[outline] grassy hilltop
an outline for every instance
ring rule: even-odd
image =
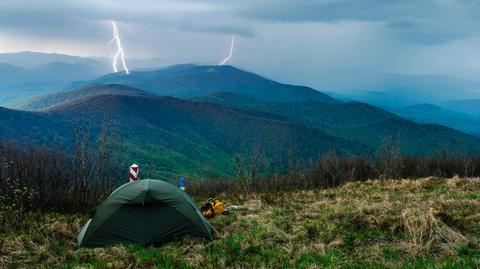
[[[335,189],[273,193],[252,193],[247,195],[225,198],[227,205],[240,204],[248,208],[228,216],[217,217],[211,221],[218,232],[218,238],[211,242],[193,238],[187,238],[157,247],[146,247],[135,245],[121,245],[104,248],[88,249],[75,247],[75,236],[87,219],[86,215],[46,213],[25,213],[25,217],[11,222],[10,226],[0,228],[0,268],[36,267],[67,268],[283,268],[480,268],[480,179],[446,179],[431,178],[413,181],[369,181],[361,183],[350,183]]]

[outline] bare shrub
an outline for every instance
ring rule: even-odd
[[[98,205],[112,190],[119,175],[113,156],[113,149],[111,145],[112,133],[105,124],[99,131],[98,136],[91,136],[86,129],[78,128],[74,130],[74,151],[72,155],[54,150],[31,145],[22,145],[4,141],[0,143],[0,208],[1,213],[0,219],[13,221],[9,214],[21,217],[21,212],[38,209],[64,211],[88,211]]]
[[[236,154],[234,157],[234,166],[236,170],[237,174],[237,178],[242,186],[244,190],[244,192],[248,192],[248,186],[256,186],[257,182],[268,166],[269,162],[264,153],[259,147],[256,147],[251,153],[247,154]]]
[[[386,137],[382,140],[380,148],[377,154],[377,167],[380,180],[381,179],[397,179],[401,178],[402,172],[404,166],[402,157],[401,152],[400,139],[398,136],[395,143],[391,137]]]
[[[74,154],[72,162],[72,168],[73,172],[71,185],[71,192],[76,203],[74,207],[83,206],[91,207],[98,204],[112,191],[115,186],[115,180],[117,175],[114,163],[112,162],[113,154],[112,152],[115,133],[108,129],[108,125],[104,124],[100,128],[95,144],[92,144],[90,132],[88,125],[80,126],[74,126],[73,130],[74,138]]]

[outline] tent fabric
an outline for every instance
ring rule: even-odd
[[[109,245],[120,243],[136,243],[146,245],[166,242],[178,237],[189,234],[212,240],[214,229],[203,216],[190,196],[173,185],[160,180],[146,179],[125,184],[113,192],[97,209],[94,215],[81,230],[77,238],[78,247],[93,247]]]

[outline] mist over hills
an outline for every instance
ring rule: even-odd
[[[367,76],[366,82],[354,86],[349,90],[344,89],[339,91],[327,91],[328,94],[335,98],[346,102],[351,101],[357,101],[367,103],[379,107],[403,117],[421,123],[427,123],[440,124],[472,134],[480,136],[478,124],[480,120],[480,82],[478,81],[457,78],[448,76],[430,75],[421,75],[414,76],[410,75],[392,74],[384,75],[380,73],[375,83],[369,83],[369,76]]]
[[[376,72],[370,72],[359,70],[337,70],[338,73],[332,74],[333,71],[329,72],[329,76],[320,72],[318,82],[309,83],[334,95],[332,96],[343,99],[366,102],[376,106],[387,107],[395,107],[427,103],[435,104],[441,102],[458,99],[471,99],[480,98],[480,81],[465,79],[443,75],[419,75],[395,74]]]
[[[480,99],[462,99],[458,100],[452,100],[439,103],[438,106],[459,112],[477,116],[480,117]]]
[[[51,53],[47,53],[27,51],[21,51],[23,52],[4,53],[0,53],[0,63],[4,63],[21,67],[28,69],[34,68],[40,65],[48,64],[54,62],[58,62],[68,64],[80,64],[88,66],[95,69],[101,70],[106,73],[106,72],[110,71],[109,66],[108,67],[104,64],[102,59],[97,59],[75,56],[65,54]]]
[[[401,98],[396,98],[382,92],[368,91],[349,96],[332,93],[331,95],[346,102],[353,100],[358,100],[384,109],[405,118],[413,120],[420,123],[430,123],[443,125],[463,131],[480,137],[479,121],[480,123],[480,99],[475,99],[453,100],[436,103],[422,103],[411,99]]]
[[[0,84],[0,104],[14,103],[22,100],[63,89],[71,82],[93,79],[107,72],[107,70],[103,64],[97,61],[91,59],[60,54],[50,54],[31,52],[20,52],[18,53],[0,53]]]
[[[440,107],[439,105],[425,104],[415,105],[388,109],[391,111],[402,117],[410,119],[420,123],[435,123],[441,125],[448,126],[462,131],[468,133],[480,136],[480,116],[476,116],[475,114],[470,114],[463,112]]]

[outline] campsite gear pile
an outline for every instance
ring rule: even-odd
[[[229,214],[229,211],[225,208],[225,204],[219,199],[215,198],[209,198],[201,207],[201,212],[204,217],[209,219],[214,217],[217,215],[225,215]]]
[[[188,234],[212,240],[214,229],[204,217],[194,202],[188,194],[177,187],[164,181],[151,179],[145,179],[125,184],[114,191],[96,210],[94,215],[81,230],[77,238],[78,246],[96,247],[121,243],[135,243],[146,245],[163,243]],[[213,208],[213,212],[218,212],[224,207],[217,203]]]

